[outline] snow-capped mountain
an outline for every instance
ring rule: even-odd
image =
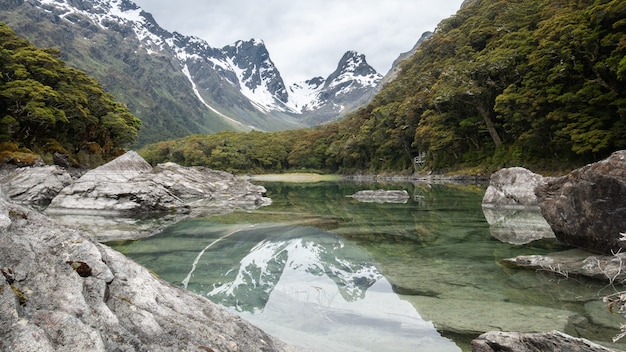
[[[382,78],[365,60],[363,55],[350,51],[340,60],[337,70],[326,78],[318,77],[287,87],[262,40],[238,41],[222,48],[215,48],[202,39],[163,29],[151,15],[129,0],[27,0],[0,4],[0,20],[10,25],[18,34],[27,38],[39,46],[60,48],[66,61],[94,76],[119,100],[126,103],[131,111],[143,121],[139,144],[178,137],[194,133],[205,133],[228,129],[251,130],[278,130],[310,126],[330,121],[366,102]]]
[[[334,116],[353,110],[370,99],[373,91],[379,84],[383,76],[376,72],[366,61],[365,56],[354,51],[347,51],[339,62],[337,69],[325,79],[320,76],[301,83],[294,84],[289,87],[290,97],[289,104],[291,108],[302,114],[309,112],[316,112],[314,123],[322,123],[332,120]]]

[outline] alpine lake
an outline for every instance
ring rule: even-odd
[[[167,281],[208,298],[288,343],[319,351],[471,351],[470,341],[482,333],[493,330],[527,332],[559,330],[576,337],[583,337],[611,348],[626,350],[626,344],[612,343],[626,317],[609,311],[601,297],[623,290],[602,281],[570,276],[555,269],[527,270],[502,265],[501,260],[519,255],[542,254],[567,250],[553,238],[544,238],[524,244],[511,244],[498,239],[504,231],[533,230],[524,222],[496,228],[489,225],[481,203],[487,184],[368,183],[348,181],[310,183],[253,182],[265,186],[273,204],[253,210],[243,210],[228,214],[183,220],[148,238],[107,243]],[[349,196],[359,190],[406,190],[411,197],[404,202],[363,202]]]

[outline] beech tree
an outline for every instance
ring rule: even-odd
[[[83,72],[67,66],[60,58],[60,51],[53,49],[38,49],[27,41],[16,36],[14,32],[4,24],[0,25],[0,142],[10,142],[28,150],[44,154],[59,151],[75,156],[82,151],[98,155],[100,160],[105,160],[114,156],[122,149],[131,145],[137,136],[140,121],[129,112],[127,108],[118,102],[93,79]]]

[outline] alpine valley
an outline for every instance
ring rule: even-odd
[[[240,41],[222,48],[214,48],[200,38],[169,31],[159,26],[151,14],[146,12],[129,0],[1,0],[0,5],[0,21],[6,23],[18,34],[40,47],[53,47],[61,50],[63,60],[95,77],[115,98],[124,103],[132,113],[143,121],[137,145],[186,136],[228,130],[247,131],[251,130],[272,131],[309,127],[332,121],[368,102],[377,90],[383,76],[366,63],[365,56],[353,51],[346,52],[339,62],[336,71],[325,77],[317,77],[287,86],[271,59],[269,53],[262,40],[255,39]]]

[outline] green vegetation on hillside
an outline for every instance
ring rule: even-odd
[[[53,153],[69,154],[77,162],[90,165],[97,164],[119,154],[124,148],[134,143],[141,122],[129,112],[125,106],[118,102],[93,79],[83,72],[67,66],[59,59],[60,53],[54,49],[40,49],[20,38],[6,24],[0,24],[0,156],[3,161],[10,160],[17,161],[26,155],[40,154],[50,162]]]
[[[464,5],[456,15],[441,22],[435,34],[421,45],[413,56],[405,61],[397,78],[386,85],[370,104],[341,122],[310,130],[271,134],[250,134],[232,135],[220,146],[213,143],[221,137],[194,137],[147,147],[144,152],[152,162],[172,160],[188,164],[200,164],[237,171],[277,171],[300,168],[339,172],[412,170],[414,156],[425,155],[426,169],[439,170],[478,167],[488,170],[514,165],[547,169],[580,165],[606,156],[612,152],[626,147],[626,3],[622,0],[535,0],[477,0]],[[274,149],[271,159],[248,158],[255,143]]]

